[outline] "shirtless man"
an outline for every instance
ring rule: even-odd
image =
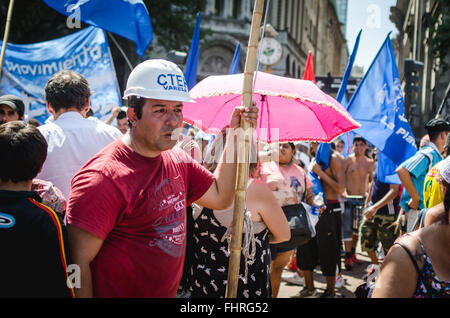
[[[374,161],[366,157],[365,154],[367,147],[367,143],[363,138],[356,136],[353,141],[353,152],[345,161],[345,174],[346,194],[345,207],[342,220],[342,240],[344,241],[345,255],[344,265],[347,270],[351,270],[353,264],[362,264],[356,259],[355,248],[358,241],[358,231],[360,223],[362,219],[362,208],[365,204],[369,183],[372,182],[373,175]]]
[[[329,166],[324,172],[319,164],[313,162],[311,169],[320,179],[324,191],[324,195],[326,202],[326,210],[320,214],[319,220],[316,226],[316,236],[306,244],[300,247],[297,251],[299,267],[305,273],[305,291],[301,291],[299,297],[307,297],[313,295],[314,287],[312,277],[312,272],[317,260],[314,256],[318,256],[318,259],[321,266],[322,273],[326,278],[327,287],[321,298],[335,298],[335,288],[336,270],[340,261],[341,211],[338,195],[343,195],[345,190],[344,159],[337,153],[331,150]],[[312,142],[313,152],[317,150],[318,144]]]

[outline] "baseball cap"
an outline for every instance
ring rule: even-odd
[[[23,102],[22,99],[14,95],[4,95],[0,97],[0,105],[4,104],[10,107],[19,114],[20,118],[24,115],[25,107]]]
[[[425,127],[428,132],[435,132],[450,131],[450,123],[447,121],[441,118],[436,118],[431,120],[425,125]]]
[[[131,96],[135,96],[153,99],[186,102],[196,102],[190,98],[184,75],[178,66],[172,62],[160,59],[152,59],[143,62],[136,66],[132,71],[129,76],[124,94],[124,98]]]

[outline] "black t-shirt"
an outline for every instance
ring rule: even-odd
[[[382,199],[390,190],[390,184],[380,182],[377,177],[377,163],[374,168],[373,177],[373,181],[371,197],[371,203],[375,203]],[[377,213],[379,215],[396,215],[399,211],[399,195],[393,201],[378,210]]]
[[[66,231],[61,225],[55,212],[41,203],[41,199],[36,192],[0,190],[0,236],[1,252],[0,271],[1,275],[0,284],[0,298],[21,297],[73,297],[73,290],[67,286],[67,268],[65,244]]]

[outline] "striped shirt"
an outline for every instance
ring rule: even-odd
[[[400,165],[409,171],[412,181],[414,185],[420,196],[419,210],[424,209],[424,197],[423,193],[425,177],[430,168],[436,164],[443,159],[439,151],[435,145],[431,141],[428,146],[426,146],[420,150],[413,156]],[[407,213],[409,210],[408,203],[411,197],[404,188],[401,198],[400,205]]]

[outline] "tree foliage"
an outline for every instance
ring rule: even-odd
[[[197,12],[202,11],[207,0],[172,0],[168,1],[144,0],[150,15],[154,34],[158,39],[158,44],[168,51],[172,49],[188,51],[195,25]],[[8,42],[19,44],[36,43],[61,37],[79,31],[79,29],[71,29],[67,27],[67,17],[52,9],[40,0],[15,0],[12,17]],[[110,47],[114,62],[119,83],[122,88],[130,71],[124,58],[116,46],[109,39]],[[114,37],[129,59],[133,66],[142,60],[135,52],[135,44],[130,40],[114,35]],[[9,1],[1,0],[0,5],[0,31],[2,40],[5,27]],[[154,41],[146,50],[146,55],[150,55],[154,47]],[[82,28],[88,26],[82,23]]]
[[[431,38],[432,46],[432,51],[435,57],[435,68],[441,68],[444,72],[448,70],[450,66],[446,63],[446,59],[450,51],[450,0],[437,0],[439,3],[439,9],[440,15],[432,19],[432,34]]]
[[[192,35],[195,27],[197,12],[203,11],[206,0],[181,0],[159,1],[144,0],[149,11],[151,18],[154,32],[158,37],[158,43],[168,51],[172,49],[188,51],[192,39]]]

